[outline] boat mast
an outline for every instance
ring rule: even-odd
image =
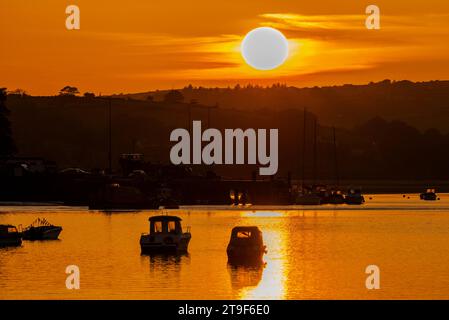
[[[110,97],[108,100],[108,160],[109,174],[113,173],[112,172],[112,102]]]
[[[305,172],[305,155],[306,137],[306,108],[304,108],[303,123],[303,133],[302,152],[302,166],[301,183],[302,189],[304,188]]]
[[[338,158],[337,148],[336,137],[336,130],[334,126],[333,128],[333,135],[334,153],[334,159],[335,171],[335,175],[337,187],[339,186],[339,175]]]
[[[317,124],[317,119],[315,116],[314,121],[314,140],[313,159],[314,159],[313,166],[313,184],[316,185],[317,179],[317,129],[318,131]]]

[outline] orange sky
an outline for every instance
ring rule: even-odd
[[[131,0],[127,1],[109,0],[0,0],[0,85],[12,90],[20,88],[34,95],[53,95],[66,85],[76,86],[83,92],[88,91],[105,94],[150,91],[148,90],[180,87],[190,84],[208,86],[224,86],[250,82],[264,84],[280,82],[301,87],[306,86],[352,83],[364,83],[386,79],[408,79],[417,81],[449,78],[449,0],[378,0],[370,2],[351,0],[342,1],[328,0],[302,1],[294,0],[230,0],[222,1],[200,0]],[[290,56],[284,65],[273,71],[257,71],[246,65],[239,51],[240,42],[247,32],[258,26],[272,26],[283,32],[289,40]],[[79,5],[81,12],[81,30],[70,31],[65,28],[65,7],[70,4]],[[365,25],[365,7],[370,4],[377,4],[381,10],[381,30],[366,30]]]

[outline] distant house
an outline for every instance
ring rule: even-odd
[[[0,171],[1,175],[14,176],[23,176],[29,174],[37,174],[52,173],[56,172],[57,167],[55,162],[46,160],[42,158],[36,157],[5,157],[0,159]]]

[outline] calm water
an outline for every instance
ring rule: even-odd
[[[59,241],[41,242],[24,241],[21,248],[0,249],[0,299],[99,299],[360,299],[449,298],[449,195],[441,195],[441,202],[420,202],[416,194],[405,200],[401,195],[376,195],[362,207],[340,206],[327,206],[303,208],[267,208],[253,211],[231,210],[227,208],[188,208],[172,211],[183,219],[183,226],[191,226],[192,236],[188,255],[177,257],[149,257],[140,255],[139,236],[148,230],[148,216],[161,212],[106,213],[78,208],[56,207],[0,207],[0,224],[6,223],[27,225],[39,216],[64,227]],[[265,256],[265,268],[235,268],[227,265],[226,249],[231,228],[237,225],[257,225],[262,229],[268,252]],[[381,273],[381,289],[369,291],[365,288],[365,267],[371,264],[379,265]],[[81,273],[81,290],[67,290],[65,286],[65,267],[72,264],[78,265]]]

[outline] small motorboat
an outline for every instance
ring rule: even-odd
[[[434,201],[438,199],[437,195],[434,188],[429,188],[426,190],[427,191],[420,194],[420,199],[423,200],[430,201]]]
[[[22,238],[16,227],[12,225],[0,225],[0,247],[16,246],[20,246],[22,243]]]
[[[148,234],[142,234],[140,240],[141,250],[142,254],[161,253],[186,253],[188,249],[188,245],[191,238],[191,234],[189,228],[187,228],[187,232],[183,232],[181,224],[181,218],[176,216],[161,215],[157,216],[149,217],[150,225],[150,229]]]
[[[355,205],[360,205],[364,203],[365,201],[364,197],[362,194],[362,193],[361,189],[357,188],[353,189],[350,189],[345,197],[345,202],[346,204]]]
[[[227,247],[227,254],[229,262],[238,264],[243,263],[251,263],[257,261],[262,261],[263,255],[267,252],[266,247],[263,242],[262,232],[260,230],[257,226],[237,226],[232,229],[230,241]]]
[[[22,234],[23,240],[57,240],[62,230],[62,226],[56,226],[48,222],[45,218],[43,219],[38,218],[29,226],[23,229]]]
[[[329,197],[329,203],[332,204],[344,204],[345,202],[345,198],[343,194],[340,190],[335,190],[337,191],[332,191]]]

